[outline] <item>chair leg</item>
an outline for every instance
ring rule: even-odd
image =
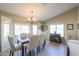
[[[14,52],[12,52],[12,57],[14,54]]]
[[[71,55],[70,54],[70,51],[68,46],[67,48],[67,56]]]
[[[45,39],[43,46],[43,49],[45,49],[46,41]]]
[[[31,56],[31,50],[29,50],[29,56]]]
[[[40,47],[38,47],[38,51],[40,52]]]
[[[37,55],[39,51],[39,48],[37,48]]]
[[[45,49],[45,45],[43,45],[43,49]]]
[[[11,49],[9,55],[13,54],[12,53]]]
[[[25,48],[25,55],[26,53],[26,46]]]

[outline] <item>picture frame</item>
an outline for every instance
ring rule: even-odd
[[[79,23],[78,25],[78,31],[79,29]]]
[[[44,31],[44,26],[42,24],[41,29],[41,31]]]
[[[73,30],[73,24],[67,24],[67,30]]]
[[[48,30],[48,26],[45,26],[45,30]]]

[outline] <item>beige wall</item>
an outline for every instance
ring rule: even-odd
[[[4,16],[9,17],[12,19],[17,20],[15,19],[20,20],[22,21],[23,20],[24,22],[25,18],[25,17],[20,16],[13,14],[1,11],[0,12],[0,16]]]
[[[48,20],[44,22],[44,25],[50,26],[48,25],[53,24],[64,24],[64,33],[65,39],[67,42],[68,38],[68,35],[71,35],[72,37],[72,39],[78,39],[78,31],[77,27],[78,21],[78,8],[74,8],[74,9],[68,11],[62,14]],[[67,24],[73,24],[74,25],[74,29],[72,30],[67,30]],[[49,33],[49,29],[45,32]],[[48,37],[49,37],[49,36],[48,35]]]
[[[1,50],[1,16],[0,18],[0,52]]]
[[[79,6],[78,8],[78,25],[79,23]],[[79,39],[79,28],[78,30],[78,41]]]

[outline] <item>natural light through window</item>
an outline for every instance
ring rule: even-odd
[[[37,25],[33,25],[33,35],[37,35]]]
[[[20,35],[22,33],[27,33],[28,35],[29,31],[29,25],[25,24],[15,24],[15,35]]]
[[[64,25],[63,24],[59,24],[57,25],[50,25],[50,33],[53,33],[53,35],[55,31],[56,33],[61,35],[63,38],[64,34]]]

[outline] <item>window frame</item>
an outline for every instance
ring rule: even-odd
[[[52,33],[50,32],[51,28],[50,30],[50,25],[54,25],[55,27],[55,31],[57,34],[57,25],[63,25],[63,33],[62,37],[66,36],[64,34],[64,24],[50,24],[49,27],[49,33]]]

